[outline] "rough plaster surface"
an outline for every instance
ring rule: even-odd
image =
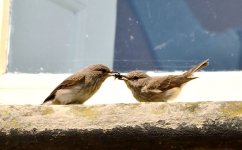
[[[42,131],[46,129],[94,129],[111,129],[117,126],[134,126],[138,125],[141,126],[145,123],[151,123],[153,126],[170,128],[175,129],[181,124],[188,126],[193,125],[199,128],[201,128],[207,119],[215,120],[218,116],[224,118],[225,116],[223,113],[222,108],[225,104],[210,105],[207,103],[203,104],[197,103],[186,104],[182,103],[167,104],[163,103],[142,103],[138,104],[126,104],[108,105],[86,106],[79,105],[59,106],[33,106],[29,105],[21,106],[0,106],[0,114],[1,120],[0,127],[7,131],[13,128],[17,128],[27,130],[31,130],[35,127],[38,131]]]
[[[77,105],[70,105],[64,106],[58,105],[54,106],[12,105],[4,105],[0,106],[0,140],[0,144],[16,149],[21,148],[38,148],[38,146],[42,146],[53,149],[50,145],[59,143],[59,148],[67,145],[73,148],[87,146],[86,148],[97,149],[115,148],[119,149],[128,148],[123,146],[131,145],[134,148],[142,148],[142,145],[148,148],[153,145],[159,146],[153,148],[186,148],[187,145],[197,148],[211,147],[228,148],[235,148],[242,145],[242,102],[200,102],[198,103],[146,103],[124,104],[95,105],[91,106]],[[181,140],[184,142],[180,143],[176,140]]]
[[[125,104],[95,105],[91,106],[77,105],[54,105],[50,106],[16,105],[4,105],[0,106],[0,127],[2,131],[7,131],[12,128],[24,130],[31,130],[36,127],[37,131],[59,129],[86,129],[90,130],[95,129],[111,129],[120,126],[126,127],[127,126],[142,126],[145,122],[155,127],[177,129],[180,125],[184,126],[193,126],[197,128],[203,128],[204,124],[206,124],[208,120],[217,120],[222,123],[229,119],[238,118],[242,118],[242,102],[201,102],[199,103],[147,103]]]

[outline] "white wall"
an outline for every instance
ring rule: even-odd
[[[3,6],[4,2],[5,1],[1,0],[0,3],[0,42],[2,40],[2,31],[3,17],[3,8],[4,4]],[[1,44],[2,43],[0,43],[0,44]],[[0,47],[1,47],[1,46],[0,45]]]
[[[44,100],[56,86],[66,78],[70,74],[57,74],[59,75],[51,74],[6,74],[1,76],[0,77],[0,104],[32,104],[36,105],[41,104]],[[194,75],[199,78],[193,80],[185,85],[184,88],[177,99],[174,100],[177,102],[187,102],[210,101],[240,101],[242,98],[241,92],[242,78],[242,72],[198,72]],[[110,77],[103,84],[96,94],[91,97],[85,104],[99,104],[122,103],[133,103],[137,102],[133,96],[131,92],[127,87],[124,82]],[[153,76],[173,74],[181,74],[181,72],[176,72],[158,73],[150,72],[149,75]]]

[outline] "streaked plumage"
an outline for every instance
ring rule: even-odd
[[[60,104],[64,105],[69,104],[81,104],[88,100],[91,96],[95,94],[107,77],[111,76],[114,72],[112,71],[107,67],[101,64],[95,64],[89,66],[78,72],[72,75],[67,78],[54,89],[50,94],[44,101],[43,104]]]
[[[138,101],[143,102],[165,102],[169,100],[171,100],[177,97],[185,83],[197,78],[198,77],[193,77],[193,73],[199,70],[200,70],[208,65],[208,60],[206,60],[193,67],[189,70],[181,75],[174,75],[162,76],[152,77],[148,75],[141,71],[133,71],[129,72],[126,76],[117,74],[116,77],[122,80],[124,80],[127,86],[131,91],[133,95]]]

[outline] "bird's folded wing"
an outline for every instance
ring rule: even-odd
[[[169,75],[170,76],[161,77],[152,79],[152,80],[144,89],[144,91],[150,92],[159,93],[166,91],[175,87],[177,87],[181,85],[179,81],[180,79],[181,81],[181,76],[177,76]]]
[[[163,90],[161,91],[166,91],[171,89],[173,88],[180,87],[184,84],[191,80],[198,78],[196,77],[187,77],[183,75],[168,75],[166,79],[159,83],[159,85],[158,89]]]
[[[142,88],[141,91],[142,93],[151,94],[156,93],[157,94],[163,92],[161,90],[157,89],[152,89]]]
[[[44,101],[43,103],[47,102],[47,101],[51,100],[55,97],[55,93],[60,89],[67,89],[72,87],[72,86],[77,84],[78,83],[85,82],[85,77],[84,75],[74,76],[73,75],[71,76],[66,79],[55,88],[51,93]]]

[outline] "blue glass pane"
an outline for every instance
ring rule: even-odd
[[[136,69],[147,70],[162,70],[166,71],[183,70],[205,59],[210,59],[210,66],[205,69],[209,70],[237,70],[242,68],[241,55],[241,46],[242,8],[242,1],[234,0],[229,1],[225,0],[208,0],[204,1],[196,0],[154,0],[150,1],[144,0],[118,0],[117,17],[117,23],[115,48],[114,69],[124,71]]]

